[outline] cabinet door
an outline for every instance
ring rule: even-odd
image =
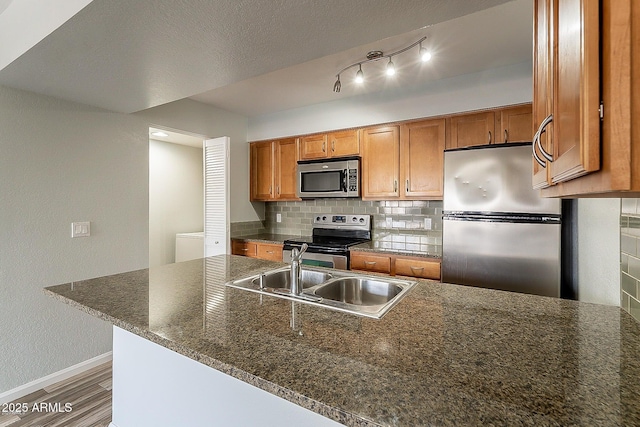
[[[257,243],[257,258],[262,259],[274,261],[282,261],[282,257],[283,245],[264,243]]]
[[[351,156],[360,155],[359,134],[357,130],[348,130],[346,131],[332,132],[327,135],[327,141],[331,157]]]
[[[408,276],[429,279],[440,280],[440,262],[436,260],[428,260],[405,257],[396,257],[395,262],[395,271],[396,275]]]
[[[535,130],[533,130],[532,105],[526,105],[499,110],[496,114],[496,143],[515,142],[528,142],[532,141]]]
[[[387,256],[366,254],[366,253],[355,251],[350,252],[350,270],[358,270],[378,272],[390,274],[391,270],[391,257]]]
[[[534,9],[534,58],[533,81],[534,90],[532,112],[534,136],[539,124],[553,112],[553,36],[552,32],[553,14],[551,0],[535,0]],[[547,170],[548,161],[546,161],[539,147],[543,148],[547,153],[551,153],[550,142],[554,127],[550,126],[538,139],[532,139],[534,144],[532,148],[534,151],[532,188],[539,189],[550,186]]]
[[[445,119],[439,119],[412,123],[405,125],[401,128],[401,167],[403,179],[402,192],[405,198],[419,198],[441,199],[443,195],[443,159],[445,144]]]
[[[297,171],[298,149],[297,140],[293,138],[278,141],[275,146],[275,156],[276,174],[275,179],[276,183],[275,198],[279,200],[301,200],[296,197],[297,179]]]
[[[372,200],[395,198],[399,197],[399,130],[398,125],[378,128],[363,129],[362,184],[362,198]]]
[[[494,130],[495,124],[495,115],[493,111],[481,113],[467,114],[451,117],[450,122],[450,133],[449,148],[460,148],[464,147],[490,144],[495,142],[495,134]]]
[[[274,185],[273,178],[273,163],[274,159],[273,146],[272,142],[259,142],[257,143],[252,143],[250,148],[251,156],[250,165],[251,169],[250,178],[250,200],[269,200],[273,198],[273,189]]]
[[[327,140],[327,134],[321,134],[319,135],[314,135],[302,137],[300,139],[300,160],[306,160],[324,158],[328,157],[329,155]]]
[[[566,181],[593,171],[600,169],[600,127],[599,108],[600,104],[599,73],[600,56],[599,51],[599,0],[553,0],[553,30],[555,51],[554,56],[554,105],[552,125],[553,129],[552,152],[553,160],[549,166],[552,183]]]

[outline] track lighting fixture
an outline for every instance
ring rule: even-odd
[[[419,57],[422,62],[428,62],[431,58],[431,53],[421,45],[428,37],[422,37],[421,39],[410,45],[404,48],[386,55],[381,51],[370,51],[367,55],[367,59],[350,65],[344,68],[335,75],[337,79],[334,85],[333,91],[339,93],[341,89],[340,75],[351,68],[358,66],[354,81],[359,84],[364,83],[364,74],[362,70],[362,64],[378,60],[384,58],[388,58],[389,60],[386,67],[386,74],[389,76],[393,76],[396,72],[392,57],[405,52],[414,47],[419,45]]]

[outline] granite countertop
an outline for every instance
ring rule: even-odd
[[[297,235],[276,234],[272,233],[259,233],[255,234],[246,236],[235,237],[231,237],[231,240],[246,242],[252,241],[253,242],[265,243],[276,244],[283,244],[284,241],[299,238],[301,237]]]
[[[365,318],[224,286],[226,281],[284,264],[251,258],[223,255],[45,288],[45,292],[86,312],[341,423],[352,426],[481,425],[557,426],[576,425],[640,425],[640,324],[616,307],[446,284],[422,279],[382,320]]]

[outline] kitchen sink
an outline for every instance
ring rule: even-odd
[[[273,296],[292,300],[367,317],[380,318],[402,299],[407,292],[414,286],[416,282],[385,277],[360,274],[355,274],[349,271],[325,270],[305,267],[301,267],[301,276],[302,292],[298,295],[290,293],[291,285],[290,267],[283,267],[226,283],[227,286]]]
[[[314,290],[314,294],[330,300],[337,301],[349,304],[364,306],[371,306],[385,304],[394,299],[403,289],[400,285],[383,280],[358,277],[347,277],[333,280]]]

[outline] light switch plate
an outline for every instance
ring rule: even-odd
[[[424,229],[427,230],[431,230],[432,226],[432,219],[430,218],[424,218]]]
[[[282,221],[282,217],[280,213],[277,213],[276,216],[276,222],[279,223]]]
[[[84,222],[73,222],[71,225],[72,231],[71,236],[72,238],[81,237],[89,237],[90,235],[90,224],[89,220]]]

